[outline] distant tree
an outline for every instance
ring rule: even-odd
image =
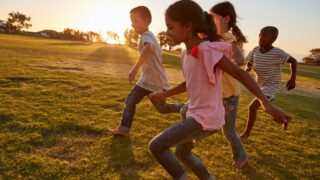
[[[175,45],[171,37],[169,36],[168,36],[167,32],[163,31],[159,32],[157,36],[160,42],[161,49],[163,47],[167,47],[168,45],[169,50],[173,50],[172,49]]]
[[[113,39],[114,41],[118,42],[119,45],[120,43],[120,38],[117,32],[109,31],[107,31],[107,37],[108,35],[107,41],[107,43],[109,39]]]
[[[311,64],[320,65],[320,48],[314,48],[316,49],[311,49],[310,51],[310,55],[308,56],[303,58],[303,62],[307,64]]]
[[[124,31],[124,36],[126,41],[126,45],[132,48],[137,48],[138,46],[139,35],[132,29],[128,30],[130,29],[126,29],[125,33]]]
[[[102,42],[102,38],[101,34],[91,31],[89,31],[88,34],[88,36],[91,42]]]
[[[21,13],[12,11],[8,14],[9,18],[7,20],[7,24],[8,32],[10,33],[14,31],[20,31],[24,29],[25,28],[27,29],[33,25],[30,23],[31,17],[27,17],[27,16]]]

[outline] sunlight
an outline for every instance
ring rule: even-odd
[[[124,33],[125,29],[130,27],[130,21],[129,12],[130,8],[128,3],[120,2],[101,2],[91,3],[91,2],[79,12],[80,14],[79,22],[77,22],[78,28],[84,31],[94,31],[101,34],[103,38],[107,43],[112,44],[116,44],[120,43],[124,43]],[[113,39],[108,37],[107,32],[109,31],[116,32],[120,38],[118,42]]]

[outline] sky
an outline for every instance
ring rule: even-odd
[[[104,34],[108,31],[116,31],[121,37],[126,28],[130,28],[130,19],[129,10],[137,6],[143,5],[148,7],[151,11],[153,19],[149,29],[155,34],[166,30],[164,19],[164,13],[167,7],[175,1],[173,0],[53,0],[0,0],[0,20],[6,20],[11,11],[19,12],[31,17],[31,21],[32,27],[28,29],[31,31],[38,31],[46,29],[51,29],[61,31],[65,28],[70,28],[85,31],[93,31]],[[258,37],[260,29],[265,26],[271,25],[276,26],[279,30],[279,35],[274,45],[286,51],[298,60],[308,55],[310,50],[314,48],[320,48],[320,13],[319,9],[320,5],[320,0],[229,0],[234,5],[238,15],[238,25],[242,31],[247,37],[249,42],[244,45],[245,50],[249,51],[258,45]],[[208,10],[215,4],[222,0],[198,0],[197,2],[204,10]]]

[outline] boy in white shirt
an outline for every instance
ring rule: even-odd
[[[141,67],[143,73],[140,78],[127,97],[125,103],[126,105],[123,111],[121,123],[117,130],[110,130],[113,135],[128,136],[130,132],[133,119],[135,112],[136,105],[146,96],[153,92],[166,90],[170,89],[169,83],[162,64],[162,51],[160,46],[153,33],[148,30],[152,19],[151,14],[148,8],[144,6],[139,6],[134,8],[130,12],[130,18],[135,32],[141,35],[139,43],[139,56],[138,60],[132,69],[129,75],[129,81],[133,82],[138,71]],[[151,100],[155,108],[161,113],[166,114],[166,113],[179,112],[183,104],[168,104],[163,100]]]

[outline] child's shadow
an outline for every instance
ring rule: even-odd
[[[132,142],[130,138],[118,137],[117,138],[116,136],[112,138],[110,147],[109,148],[110,159],[108,164],[108,168],[110,171],[118,173],[120,175],[120,179],[140,179],[136,169],[136,163],[133,152],[132,146]]]

